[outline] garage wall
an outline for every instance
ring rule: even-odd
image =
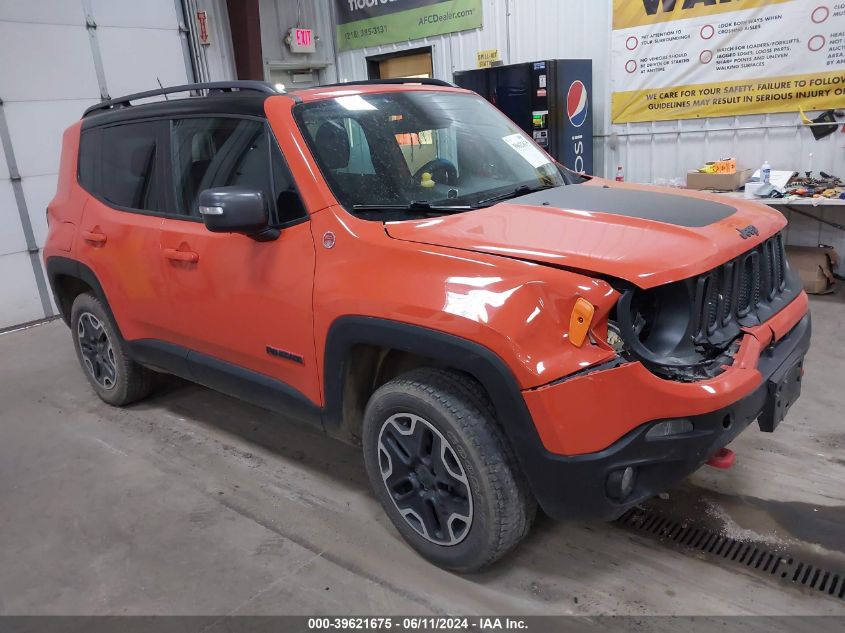
[[[484,0],[484,29],[338,54],[339,81],[367,78],[366,56],[421,46],[433,46],[435,77],[450,80],[454,71],[475,68],[477,50],[498,48],[505,63],[516,63],[549,58],[589,58],[593,59],[595,124],[595,161],[597,174],[605,176],[614,176],[617,164],[623,164],[628,181],[653,182],[659,178],[683,178],[687,170],[715,158],[736,156],[741,164],[755,168],[768,159],[775,168],[809,169],[809,153],[814,153],[813,169],[845,175],[845,135],[837,133],[821,141],[814,140],[808,127],[802,127],[797,113],[619,125],[610,124],[609,105],[612,88],[610,84],[611,0]]]
[[[4,145],[0,154],[0,329],[53,315],[56,311],[48,292],[40,254],[46,234],[45,208],[55,193],[62,131],[79,118],[85,108],[98,102],[102,94],[115,96],[158,87],[158,79],[164,85],[186,83],[190,72],[190,59],[185,48],[186,41],[178,28],[181,18],[181,0],[0,0],[0,144]]]
[[[186,22],[191,31],[188,36],[191,41],[190,53],[194,59],[195,81],[199,82],[232,80],[237,78],[234,53],[226,0],[182,0]],[[207,13],[207,25],[210,41],[207,45],[201,44],[196,33],[196,15],[200,10]]]
[[[334,36],[332,0],[310,0],[306,2],[299,0],[259,0],[259,8],[261,25],[262,52],[265,69],[265,79],[272,81],[271,71],[313,70],[315,78],[322,84],[333,83],[337,81],[335,65]],[[292,53],[284,42],[290,28],[297,26],[313,29],[316,40],[316,52],[312,54]],[[286,86],[287,90],[296,90],[298,85],[291,80]]]

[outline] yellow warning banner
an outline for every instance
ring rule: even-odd
[[[619,123],[796,111],[800,107],[807,111],[840,107],[845,103],[845,2],[812,0],[614,0],[614,30],[612,36],[612,121]]]
[[[781,3],[795,1],[792,0],[638,0],[613,0],[613,29],[623,29],[654,24],[662,22],[699,17],[708,17],[723,13],[755,8]]]
[[[632,93],[614,93],[612,99],[612,114],[614,122],[622,118],[626,121],[648,121],[681,118],[746,115],[752,108],[755,113],[772,113],[791,110],[829,109],[842,107],[845,102],[845,70],[827,73],[778,77],[752,81],[738,81],[680,86],[670,88],[639,91]],[[675,116],[680,111],[684,116]]]

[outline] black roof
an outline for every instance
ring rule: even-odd
[[[270,96],[282,94],[265,82],[249,81],[231,81],[183,85],[137,93],[104,101],[88,108],[83,115],[83,129],[91,127],[124,121],[141,119],[202,114],[232,114],[264,117],[264,101]],[[134,105],[131,102],[158,96],[166,96],[175,93],[193,93],[198,96],[193,96]]]
[[[115,123],[133,120],[198,115],[228,114],[246,116],[265,117],[264,103],[268,95],[228,95],[224,96],[195,97],[149,103],[116,110],[105,110],[99,113],[93,113],[85,117],[82,124],[83,129]]]
[[[176,116],[226,114],[265,117],[264,102],[269,96],[284,94],[298,101],[297,95],[280,92],[267,82],[241,80],[188,84],[157,89],[105,100],[86,109],[83,115],[83,129],[125,121]],[[441,80],[422,78],[400,78],[353,81],[320,87],[330,87],[375,84],[417,84],[454,87],[454,85]],[[135,105],[131,102],[164,95],[165,100]],[[167,94],[192,93],[196,96],[191,96],[167,100]]]
[[[340,87],[344,86],[367,85],[415,85],[413,84],[456,88],[456,85],[443,80],[432,78],[421,78],[407,77],[405,78],[390,78],[378,79],[356,80],[331,84],[320,86],[320,88]]]

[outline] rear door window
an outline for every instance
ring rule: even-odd
[[[163,211],[160,166],[163,122],[141,122],[116,125],[90,131],[84,134],[80,179],[85,187],[107,203],[119,207],[156,212]]]

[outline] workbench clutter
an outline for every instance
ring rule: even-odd
[[[814,171],[799,172],[788,170],[774,170],[767,160],[757,171],[739,168],[735,158],[727,158],[722,160],[708,162],[698,169],[689,171],[687,175],[687,188],[692,189],[730,192],[744,189],[746,198],[752,199],[759,198],[769,199],[776,198],[801,198],[822,200],[845,200],[845,182],[840,177],[821,171],[817,175]]]
[[[793,171],[780,171],[766,170],[765,164],[762,169],[755,173],[745,185],[745,197],[752,199],[805,199],[820,203],[832,200],[845,200],[845,183],[838,177],[822,171],[817,175],[811,171],[804,172],[803,175]]]
[[[839,177],[828,174],[822,171],[817,178],[812,172],[806,172],[804,176],[796,175],[791,178],[784,190],[784,197],[795,197],[821,199],[840,199],[845,200],[845,183]]]

